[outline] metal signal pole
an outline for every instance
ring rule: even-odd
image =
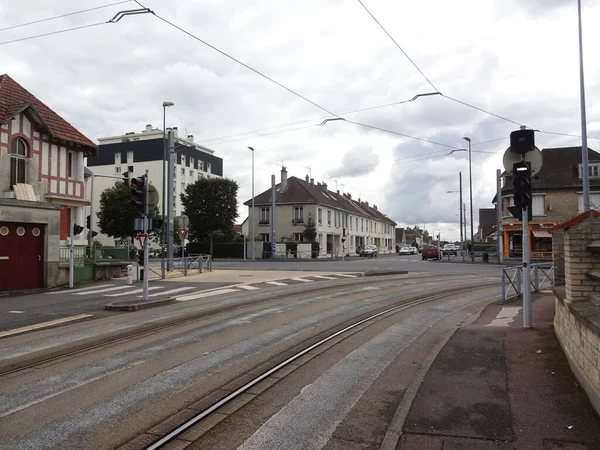
[[[144,268],[143,291],[143,300],[146,301],[148,300],[148,289],[149,267],[148,235],[148,215],[149,211],[148,198],[148,182],[149,178],[148,175],[149,171],[146,170],[144,178],[144,204],[143,227],[143,232],[145,236],[145,241],[143,250],[144,252]]]

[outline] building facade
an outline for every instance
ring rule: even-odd
[[[97,217],[94,212],[98,212],[100,205],[100,195],[106,189],[113,186],[116,181],[121,180],[127,171],[129,178],[143,176],[148,169],[149,182],[158,190],[160,197],[158,208],[162,215],[163,191],[163,166],[164,138],[163,131],[147,125],[145,129],[138,133],[133,132],[118,136],[100,138],[98,155],[87,159],[87,165],[94,174],[94,189],[92,209],[94,219],[97,224]],[[195,143],[193,135],[189,135],[184,138],[178,136],[178,128],[173,128],[175,136],[175,168],[173,188],[173,194],[174,216],[180,216],[183,212],[183,207],[180,200],[180,194],[184,192],[187,185],[191,184],[203,177],[223,177],[223,160],[215,155],[213,150]],[[113,245],[114,239],[100,233],[95,239],[99,240],[103,245]],[[165,180],[167,176],[165,163]],[[93,229],[100,231],[96,225]]]
[[[529,225],[530,249],[532,258],[550,259],[552,255],[552,241],[549,229],[558,224],[567,220],[583,211],[583,192],[581,156],[581,147],[563,147],[542,149],[543,164],[541,170],[532,179],[532,220]],[[514,206],[512,183],[512,176],[505,172],[503,176],[502,201],[503,221],[503,252],[505,257],[520,257],[522,253],[522,224],[509,213],[508,206]],[[600,154],[594,150],[588,149],[591,209],[600,210]]]
[[[294,177],[287,178],[287,171],[284,166],[281,172],[281,181],[276,187],[275,233],[277,242],[287,240],[301,242],[305,240],[303,235],[309,216],[314,220],[321,253],[333,254],[354,254],[367,244],[376,245],[380,253],[393,253],[395,249],[395,227],[396,223],[377,210],[377,206],[359,200],[353,200],[350,194],[330,191],[324,183],[316,183],[307,176],[304,180]],[[244,203],[249,209],[248,229],[250,234],[252,229],[250,223],[254,221],[255,239],[269,243],[272,239],[271,230],[271,211],[272,193],[270,189],[255,197],[255,211],[252,215],[251,200]]]
[[[85,226],[85,211],[90,199],[86,196],[84,172],[84,158],[97,154],[97,146],[89,139],[6,74],[0,77],[0,291],[53,286],[62,282],[59,267],[61,245],[69,244],[71,218],[77,224]],[[74,238],[74,245],[85,245],[87,242],[84,233]]]

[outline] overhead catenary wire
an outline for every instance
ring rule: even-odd
[[[29,40],[41,37],[49,36],[68,32],[78,30],[89,28],[110,23],[109,21],[104,21],[100,22],[94,23],[91,24],[64,29],[46,33],[19,38],[11,40],[5,41],[0,42],[0,45],[3,45],[23,41]]]

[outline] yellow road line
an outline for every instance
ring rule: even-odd
[[[49,327],[55,325],[73,321],[78,320],[89,317],[92,317],[92,314],[79,314],[81,315],[72,316],[54,320],[52,321],[35,324],[28,326],[11,330],[0,332],[0,338],[38,329]]]

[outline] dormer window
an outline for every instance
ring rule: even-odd
[[[588,164],[589,174],[589,178],[600,178],[600,163],[590,163]],[[579,178],[582,179],[583,177],[583,171],[582,169],[583,167],[580,163],[578,167],[579,174]]]
[[[28,156],[28,147],[26,141],[20,138],[17,138],[12,141],[11,147],[10,172],[10,190],[14,190],[14,185],[20,183],[26,183],[26,164]]]

